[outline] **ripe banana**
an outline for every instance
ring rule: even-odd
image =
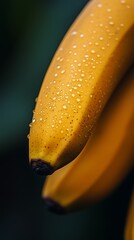
[[[132,167],[134,163],[132,155],[133,155],[134,137],[134,69],[130,76],[126,78],[125,82],[123,82],[108,103],[99,121],[92,139],[88,141],[84,149],[75,160],[64,167],[58,170],[50,176],[48,177],[43,189],[42,195],[45,200],[48,207],[54,211],[62,212],[63,211],[70,211],[85,207],[90,204],[103,198],[115,188]]]
[[[134,240],[134,190],[132,196],[132,197],[129,209],[128,217],[127,219],[127,223],[125,231],[125,240]]]
[[[32,121],[29,139],[29,156],[32,167],[38,174],[50,174],[57,169],[63,166],[77,157],[91,136],[96,123],[104,107],[115,87],[134,60],[134,50],[133,46],[134,40],[134,0],[116,0],[112,1],[106,0],[93,0],[86,6],[80,15],[76,20],[66,35],[58,49],[53,59],[47,72],[40,91]]]

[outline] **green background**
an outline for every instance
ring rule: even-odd
[[[35,105],[35,99],[38,94],[42,81],[44,75],[56,49],[68,28],[80,11],[85,5],[88,0],[51,0],[47,1],[43,0],[2,0],[0,3],[0,107],[0,170],[1,168],[0,181],[0,240],[74,240],[122,240],[127,208],[131,192],[133,176],[132,172],[122,184],[113,194],[106,199],[80,212],[61,216],[55,215],[46,211],[43,201],[40,196],[44,178],[35,175],[29,166],[28,159],[28,144],[27,135],[29,131],[29,126],[32,116],[32,111]]]

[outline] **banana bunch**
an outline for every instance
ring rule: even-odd
[[[47,175],[51,173],[75,159],[82,150],[93,132],[104,107],[115,87],[132,63],[134,59],[134,19],[133,15],[134,9],[134,0],[116,0],[112,1],[104,0],[93,0],[88,4],[74,23],[66,35],[58,49],[53,59],[47,72],[40,91],[32,121],[30,132],[29,144],[30,148],[29,157],[33,168],[38,173]]]
[[[34,171],[42,175],[52,175],[48,177],[43,189],[42,195],[49,208],[56,212],[63,212],[76,210],[86,206],[104,197],[116,187],[132,167],[134,163],[133,158],[134,134],[134,96],[134,72],[133,68],[134,56],[134,0],[116,0],[112,1],[104,0],[91,0],[77,18],[67,33],[60,45],[52,61],[44,79],[36,104],[29,135],[29,157],[31,165]]]

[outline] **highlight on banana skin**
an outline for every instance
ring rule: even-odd
[[[91,0],[85,7],[67,32],[56,52],[45,76],[39,93],[30,127],[29,142],[29,160],[32,167],[35,172],[41,175],[49,175],[43,188],[42,195],[47,206],[51,210],[58,213],[73,211],[83,208],[103,198],[116,188],[132,168],[134,164],[133,146],[134,138],[134,108],[133,103],[134,81],[134,8],[134,0],[116,0],[112,1],[104,0]],[[133,238],[126,238],[124,240],[132,240]]]

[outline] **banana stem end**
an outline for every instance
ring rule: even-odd
[[[40,175],[50,175],[54,172],[54,168],[47,162],[43,161],[45,160],[37,159],[32,159],[31,162],[31,166],[34,172],[35,172]]]

